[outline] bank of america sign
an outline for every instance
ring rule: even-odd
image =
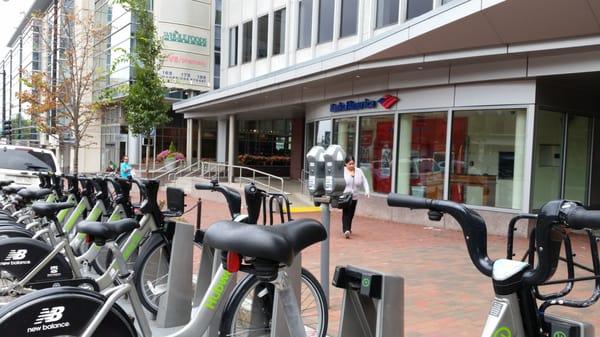
[[[382,106],[385,110],[390,109],[399,101],[398,97],[391,95],[386,95],[376,100],[365,99],[361,101],[356,101],[350,100],[345,102],[335,103],[330,105],[330,112],[336,112],[351,111],[369,109],[374,109],[378,107],[378,104]]]

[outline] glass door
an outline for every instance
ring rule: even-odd
[[[545,203],[554,199],[563,198],[580,201],[584,204],[588,204],[591,145],[591,137],[592,121],[590,117],[545,110],[537,110],[536,119],[534,148],[532,195],[532,209],[537,210]]]

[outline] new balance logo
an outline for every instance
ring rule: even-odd
[[[10,250],[4,261],[11,261],[22,260],[25,258],[28,251],[25,249],[21,249],[17,250]]]
[[[65,306],[57,306],[55,307],[47,308],[43,308],[40,312],[33,325],[33,326],[27,328],[27,333],[36,333],[42,331],[46,331],[50,330],[66,328],[70,327],[70,322],[57,322],[63,318],[63,314],[65,311]],[[64,334],[58,333],[59,336]]]
[[[34,324],[34,325],[38,325],[44,323],[50,323],[55,322],[61,319],[62,319],[65,308],[64,306],[60,306],[56,307],[48,308],[43,308],[37,318]]]

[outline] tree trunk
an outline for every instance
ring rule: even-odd
[[[79,140],[76,139],[74,145],[74,157],[73,174],[77,175],[78,173],[78,166],[79,152],[80,144]]]
[[[146,178],[149,178],[149,166],[150,150],[149,141],[146,146],[146,167],[145,171],[146,173]]]

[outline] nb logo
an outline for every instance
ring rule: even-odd
[[[50,268],[50,272],[51,274],[55,274],[58,273],[58,266],[51,266]]]
[[[10,250],[4,261],[19,260],[21,260],[25,258],[28,251],[25,249],[21,249],[17,250]]]
[[[34,325],[38,325],[44,323],[48,323],[55,322],[59,320],[63,317],[63,312],[65,311],[65,307],[63,306],[59,306],[57,307],[47,308],[43,308],[34,323]]]

